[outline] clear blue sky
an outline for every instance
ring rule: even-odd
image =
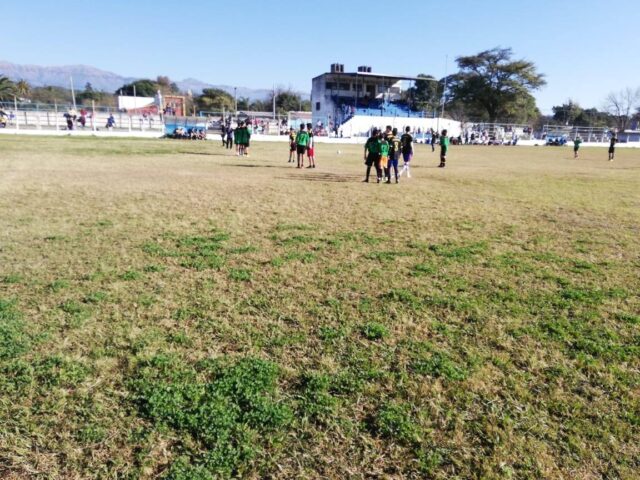
[[[21,64],[55,65],[86,64],[127,76],[154,77],[161,73],[177,80],[190,77],[213,83],[268,89],[273,83],[309,92],[312,77],[327,71],[332,62],[344,63],[349,71],[364,63],[383,73],[444,75],[446,54],[452,71],[456,55],[467,55],[497,46],[512,47],[516,57],[532,60],[547,77],[548,85],[536,95],[539,107],[546,113],[552,106],[571,98],[583,105],[600,107],[607,92],[640,85],[640,0],[602,1],[598,0],[474,1],[436,2],[432,0],[385,1],[289,0],[243,0],[239,1],[177,0],[32,0],[24,2],[3,2],[0,59]]]

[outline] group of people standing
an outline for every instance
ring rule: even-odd
[[[413,138],[410,127],[406,127],[404,133],[398,138],[398,129],[387,126],[384,132],[374,128],[370,137],[365,144],[364,151],[364,162],[366,166],[366,172],[364,182],[369,182],[372,166],[376,171],[377,183],[384,182],[390,185],[392,178],[392,170],[395,178],[395,183],[399,183],[400,177],[406,172],[407,178],[411,178],[410,166],[413,155]],[[444,168],[446,164],[446,158],[449,146],[449,139],[445,128],[440,135],[440,168]],[[400,154],[404,162],[402,169],[398,170]]]
[[[235,145],[237,156],[249,156],[250,141],[252,132],[252,130],[250,122],[239,121],[235,129],[232,127],[230,121],[221,127],[221,132],[222,146],[231,149]]]
[[[290,147],[289,152],[289,158],[288,163],[294,163],[293,155],[296,154],[297,168],[304,168],[304,158],[306,153],[308,163],[307,168],[316,168],[315,155],[315,150],[313,126],[312,123],[302,124],[297,132],[293,127],[290,128],[289,139],[289,143]]]
[[[615,132],[611,134],[609,141],[608,158],[609,161],[613,161],[615,156],[615,146],[618,141],[617,134],[616,136]],[[576,160],[579,156],[579,151],[581,144],[584,142],[579,134],[574,138],[573,144],[574,142],[573,152],[574,150],[574,157]]]

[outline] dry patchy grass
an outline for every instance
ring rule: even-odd
[[[0,474],[4,478],[346,478],[635,478],[639,468],[640,243],[640,153],[621,149],[615,162],[607,163],[604,149],[583,149],[581,160],[573,160],[570,149],[453,147],[448,169],[436,169],[436,155],[419,145],[411,179],[396,185],[361,184],[361,147],[318,145],[319,169],[299,171],[286,164],[287,144],[255,144],[249,158],[230,157],[217,143],[4,137],[0,142]]]

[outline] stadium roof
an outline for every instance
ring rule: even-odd
[[[413,76],[397,75],[382,74],[373,72],[327,72],[315,78],[317,78],[326,75],[347,76],[352,77],[360,76],[362,77],[385,78],[395,80],[408,80],[412,81],[421,80],[429,80],[425,78]],[[435,78],[433,81],[437,81]]]

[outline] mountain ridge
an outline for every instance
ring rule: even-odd
[[[123,85],[145,77],[127,77],[89,65],[79,64],[74,65],[48,66],[28,64],[18,64],[6,61],[0,59],[0,75],[4,75],[13,81],[24,80],[33,86],[38,87],[47,86],[70,87],[70,78],[73,78],[74,86],[77,90],[83,89],[86,83],[90,83],[94,89],[110,93],[114,92]],[[256,100],[263,100],[271,93],[271,89],[255,89],[244,87],[235,87],[227,85],[216,85],[191,77],[175,82],[182,91],[190,91],[194,94],[200,94],[204,88],[218,88],[232,95],[236,94],[238,98],[247,98],[251,101]]]

